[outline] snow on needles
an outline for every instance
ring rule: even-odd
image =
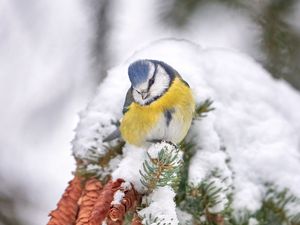
[[[162,225],[163,224],[178,225],[179,222],[177,218],[176,211],[176,205],[174,201],[175,195],[175,194],[172,188],[168,186],[164,186],[166,187],[160,187],[156,188],[147,199],[144,200],[150,205],[138,212],[139,216],[144,219],[143,222],[148,221],[150,221],[150,224],[158,224],[160,221]]]
[[[147,151],[151,158],[158,158],[159,151],[164,151],[168,152],[173,155],[173,154],[177,156],[174,162],[176,165],[180,164],[182,157],[182,153],[177,151],[176,147],[170,144],[165,142],[156,143],[145,149],[136,147],[128,144],[123,148],[123,154],[124,158],[123,159],[116,170],[112,174],[113,179],[121,178],[127,181],[132,183],[137,191],[141,193],[145,192],[145,186],[141,182],[142,177],[139,171],[143,171],[143,164],[145,160],[149,160],[146,153]]]
[[[126,92],[130,85],[127,76],[128,65],[135,60],[147,58],[161,60],[173,66],[191,86],[198,104],[209,98],[213,101],[214,110],[203,119],[194,121],[188,137],[196,144],[197,151],[191,162],[189,182],[196,184],[200,182],[212,171],[216,169],[226,176],[231,176],[231,170],[234,174],[233,179],[228,181],[229,186],[231,182],[235,188],[233,194],[233,205],[235,209],[246,209],[252,211],[259,209],[263,197],[266,192],[265,183],[271,183],[281,189],[288,187],[293,195],[300,197],[300,153],[299,149],[300,133],[300,95],[285,82],[281,80],[275,80],[255,61],[241,53],[226,49],[204,49],[193,43],[181,40],[161,40],[151,44],[135,54],[123,64],[109,71],[107,77],[100,86],[97,95],[81,115],[81,119],[73,145],[74,155],[85,155],[91,146],[96,146],[98,151],[102,151],[102,138],[115,128],[111,122],[121,118],[122,107]],[[126,145],[124,151],[124,157],[113,174],[113,178],[124,177],[135,185],[140,183],[139,169],[145,159],[145,150]],[[159,197],[163,192],[171,198],[173,198],[174,193],[166,187],[155,190]],[[173,208],[175,214],[175,203],[171,203]],[[230,166],[225,162],[230,158]]]
[[[173,145],[163,141],[162,142],[151,145],[147,151],[151,158],[158,158],[159,152],[161,151],[168,152],[171,156],[175,156],[176,155],[175,165],[179,165],[181,163],[182,159],[182,151],[178,151],[177,147],[176,147]]]

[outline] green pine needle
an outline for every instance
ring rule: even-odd
[[[143,224],[146,225],[168,225],[171,223],[165,223],[163,218],[159,218],[155,216],[154,216],[151,214],[147,215],[149,216],[142,217],[143,221]]]
[[[221,179],[220,174],[215,170],[208,176],[198,185],[188,185],[186,189],[186,195],[184,200],[180,204],[180,208],[185,211],[189,213],[193,216],[194,224],[209,225],[213,225],[218,224],[215,219],[219,216],[223,217],[227,225],[228,221],[231,216],[231,207],[229,199],[229,194],[227,194],[227,198],[228,202],[225,206],[225,209],[221,212],[214,214],[209,212],[209,209],[215,206],[225,199],[219,196],[223,192],[229,193],[223,188],[216,186],[214,179],[216,178]],[[227,179],[222,179],[221,182],[223,182]],[[201,220],[205,219],[205,221]]]
[[[157,158],[152,158],[148,152],[147,157],[143,164],[143,170],[139,171],[142,177],[141,183],[147,188],[148,192],[152,192],[156,187],[169,185],[175,189],[178,184],[178,175],[181,169],[182,164],[182,160],[178,149],[169,150],[165,147],[159,151]]]
[[[214,110],[215,108],[212,107],[213,101],[209,99],[206,100],[201,104],[197,106],[196,107],[194,115],[194,119],[200,119],[204,117],[206,117],[207,113]]]

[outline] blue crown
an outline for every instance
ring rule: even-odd
[[[136,87],[138,85],[146,81],[147,80],[150,68],[150,65],[148,60],[138,60],[130,65],[128,69],[128,72],[129,78],[132,84],[132,86]]]

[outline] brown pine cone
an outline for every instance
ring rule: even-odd
[[[75,224],[77,214],[78,210],[78,201],[81,195],[82,191],[82,183],[80,178],[76,176],[70,182],[63,195],[59,201],[57,205],[57,208],[51,212],[50,212],[49,216],[51,217],[48,222],[47,225],[70,225]]]
[[[109,225],[123,225],[123,221],[112,221],[111,219],[107,218],[106,220],[106,224]]]
[[[207,217],[208,221],[213,222],[215,222],[213,223],[219,225],[223,225],[225,224],[224,217],[223,215],[219,214],[208,214]]]
[[[89,225],[100,225],[107,216],[109,212],[112,200],[113,200],[114,193],[119,189],[121,185],[124,181],[123,179],[117,179],[115,182],[109,181],[103,188],[97,199],[90,216],[89,221]]]
[[[132,220],[131,223],[131,225],[142,225],[142,221],[140,217],[137,216],[139,215],[135,215]]]
[[[101,182],[97,179],[93,178],[86,182],[83,193],[79,201],[80,208],[78,216],[77,215],[76,225],[87,225],[89,224],[89,220],[93,207],[101,192],[102,188]]]
[[[113,204],[110,209],[108,216],[112,221],[119,221],[123,222],[125,214],[129,211],[135,208],[137,204],[139,196],[138,195],[133,186],[131,183],[129,187],[125,187],[125,189],[121,187],[119,191],[123,192],[124,193],[124,197],[122,199],[119,204]]]

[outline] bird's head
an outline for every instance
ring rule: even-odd
[[[141,105],[145,105],[149,104],[164,94],[171,84],[176,72],[172,67],[163,62],[154,60],[138,60],[130,65],[128,69],[128,73],[130,81],[132,85],[132,94],[135,101]]]

